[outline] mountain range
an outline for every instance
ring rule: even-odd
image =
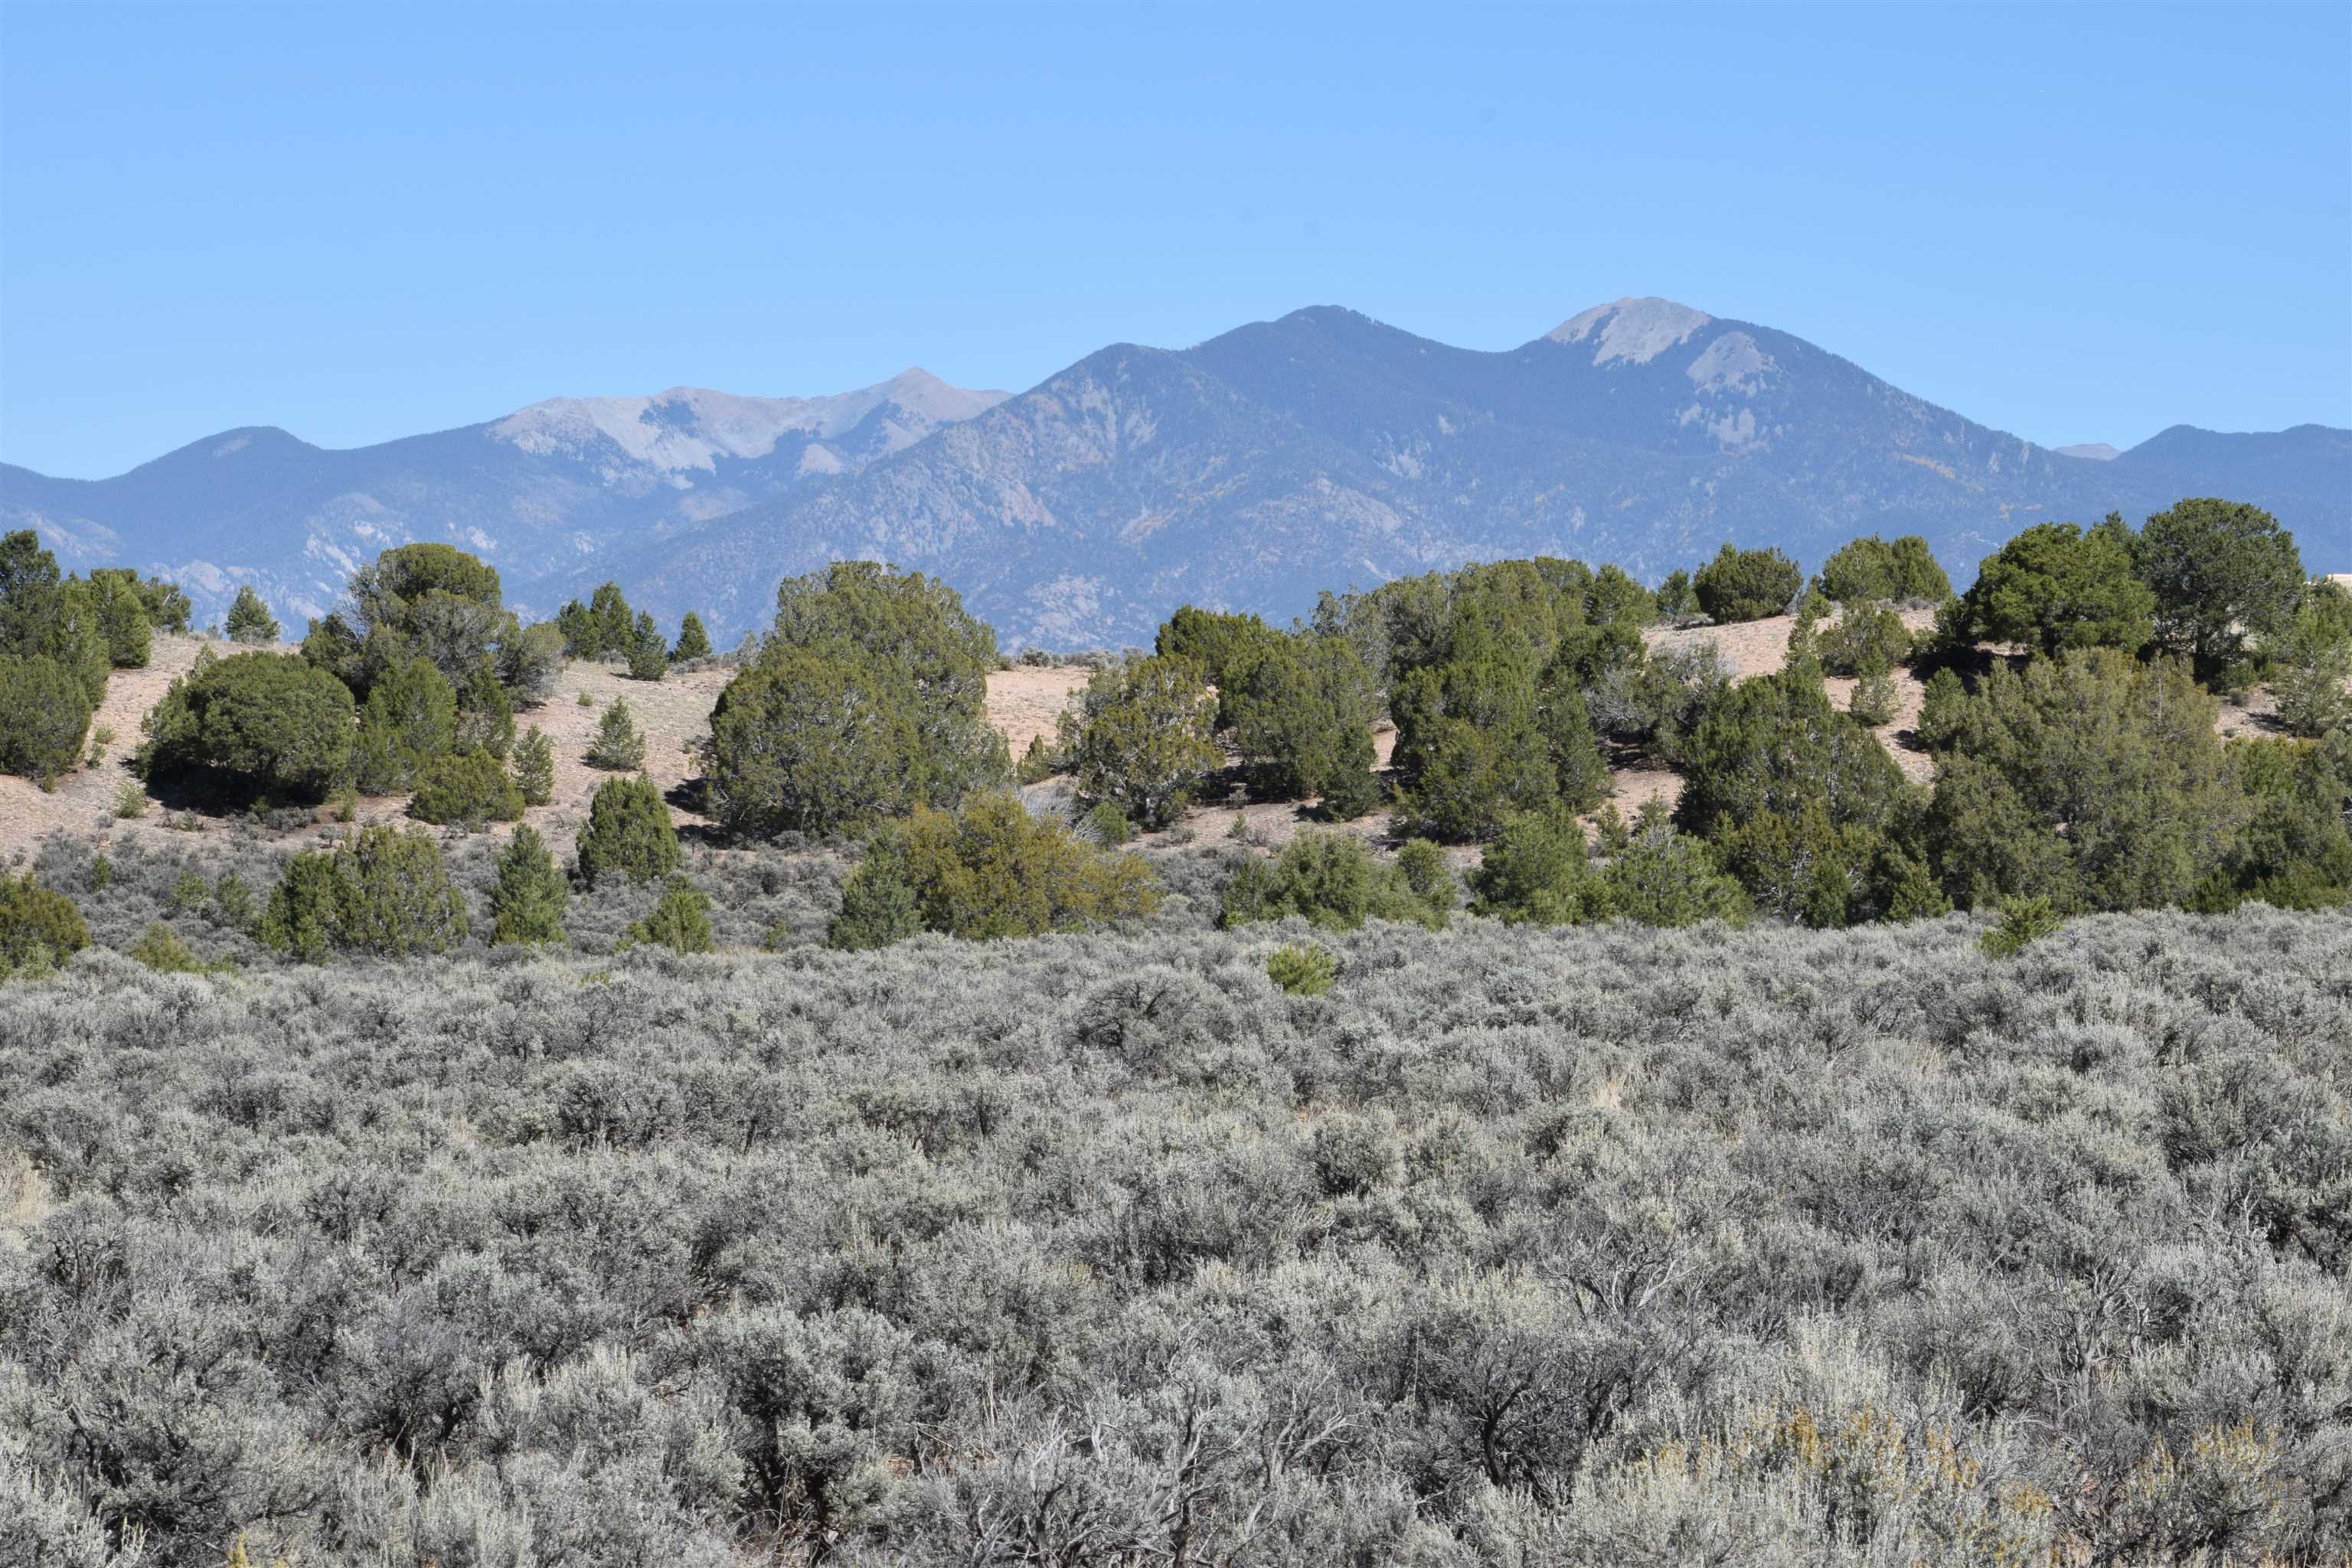
[[[205,617],[253,581],[290,626],[330,607],[352,568],[387,545],[425,538],[458,542],[500,567],[511,602],[540,616],[609,577],[668,625],[694,607],[723,639],[762,625],[777,578],[841,558],[878,558],[944,577],[1011,647],[1084,647],[1138,642],[1181,602],[1287,616],[1311,608],[1315,593],[1479,560],[1546,552],[1616,562],[1647,580],[1706,558],[1722,541],[1778,545],[1811,567],[1854,534],[1919,532],[1963,584],[1982,555],[2033,521],[2145,515],[2187,495],[2223,495],[2264,505],[2297,533],[2315,571],[2352,566],[2352,431],[2307,425],[2275,433],[2222,434],[2179,425],[2134,447],[2043,448],[1925,402],[1799,337],[1652,298],[1589,309],[1518,348],[1492,353],[1438,344],[1337,307],[1306,309],[1178,352],[1121,343],[1094,353],[1020,395],[955,388],[919,370],[835,397],[764,398],[680,388],[651,397],[558,398],[488,423],[350,450],[321,450],[273,427],[229,430],[110,479],[79,482],[0,465],[0,526],[37,528],[69,565],[128,563],[179,578]]]

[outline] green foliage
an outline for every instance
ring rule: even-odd
[[[627,651],[635,627],[635,616],[617,584],[607,581],[594,591],[590,604],[584,606],[577,600],[568,602],[558,614],[556,625],[565,637],[567,657],[593,660],[609,654]]]
[[[477,827],[485,823],[520,820],[526,805],[522,792],[499,758],[486,750],[473,749],[436,756],[424,765],[408,814],[425,823]]]
[[[714,708],[704,764],[713,815],[737,835],[767,837],[784,831],[830,833],[905,812],[931,795],[916,691],[904,668],[889,661],[835,651],[772,651],[729,683]]]
[[[2252,900],[2286,909],[2332,909],[2352,903],[2352,744],[2328,749],[2308,742],[2260,740],[2229,742],[2224,758],[2252,802],[2248,819],[2225,855],[2188,900],[2188,908],[2218,914]]]
[[[152,626],[149,601],[141,594],[135,573],[125,569],[102,569],[91,574],[89,588],[99,606],[99,619],[113,668],[146,668],[151,659]]]
[[[1483,657],[1413,670],[1398,684],[1391,700],[1399,731],[1393,759],[1402,791],[1400,812],[1410,831],[1448,843],[1491,838],[1507,814],[1558,805],[1573,812],[1590,809],[1605,795],[1607,773],[1569,651],[1575,644],[1565,644],[1540,676],[1525,658]]]
[[[646,742],[625,699],[615,697],[602,715],[596,737],[583,755],[587,765],[605,771],[625,772],[642,768],[646,756]]]
[[[1853,693],[1847,711],[1859,722],[1875,728],[1893,722],[1898,712],[1898,692],[1893,678],[1888,672],[1879,671],[1862,676]]]
[[[264,945],[303,962],[318,962],[338,950],[387,957],[446,952],[464,940],[469,927],[464,898],[452,881],[439,847],[429,835],[380,826],[362,828],[330,852],[307,852],[289,858],[254,933]]]
[[[495,882],[488,903],[494,924],[492,944],[523,944],[562,943],[566,937],[562,921],[571,892],[541,836],[532,826],[520,826],[497,860]]]
[[[252,652],[199,664],[189,675],[176,680],[142,722],[146,737],[138,763],[150,782],[207,776],[247,793],[318,800],[347,774],[354,756],[353,705],[349,691],[336,679],[293,654]]]
[[[126,782],[118,789],[113,813],[117,819],[127,820],[143,817],[146,814],[148,802],[145,788],[138,782],[134,780]]]
[[[1678,825],[1705,837],[1769,811],[1793,816],[1816,800],[1825,803],[1834,824],[1858,823],[1873,828],[1884,826],[1903,792],[1902,773],[1874,735],[1851,716],[1835,710],[1820,681],[1792,669],[1733,686],[1707,709],[1686,748],[1685,786],[1675,812]]]
[[[1691,585],[1702,611],[1719,624],[1733,624],[1786,614],[1804,580],[1796,563],[1776,549],[1742,552],[1727,542],[1715,558],[1695,574]]]
[[[1157,656],[1109,664],[1097,670],[1062,718],[1061,749],[1071,760],[1080,799],[1111,804],[1126,816],[1152,830],[1170,826],[1194,797],[1221,756],[1212,740],[1214,714],[1202,666],[1188,658]]]
[[[415,788],[434,759],[454,752],[458,744],[458,697],[450,683],[428,658],[414,657],[385,671],[373,685],[360,714],[354,762],[356,784],[370,794],[388,794]]]
[[[513,704],[527,707],[541,705],[552,695],[561,675],[564,656],[562,633],[552,623],[539,623],[525,626],[509,627],[502,637],[494,656],[497,679]]]
[[[40,885],[29,872],[16,878],[0,876],[0,980],[40,974],[65,963],[90,942],[89,931],[79,910],[69,897]]]
[[[2280,721],[2292,735],[2313,739],[2352,729],[2352,594],[2332,581],[2313,584],[2287,632],[2271,647],[2272,683]]]
[[[1939,604],[1952,596],[1948,579],[1921,535],[1903,535],[1890,543],[1874,534],[1853,540],[1832,554],[1822,568],[1821,584],[1827,597],[1842,605],[1876,602]]]
[[[635,617],[626,647],[627,673],[630,679],[647,681],[658,681],[666,673],[669,658],[666,644],[650,612],[640,612]]]
[[[1351,644],[1340,637],[1309,634],[1288,637],[1269,632],[1257,638],[1221,686],[1219,705],[1255,794],[1265,799],[1297,800],[1339,793],[1343,802],[1353,805],[1366,795],[1372,752],[1370,726],[1378,710],[1372,680]],[[1349,774],[1366,774],[1361,784]]]
[[[1570,814],[1550,810],[1517,812],[1508,816],[1469,879],[1473,912],[1509,922],[1553,925],[1580,923],[1601,918],[1602,904],[1588,866],[1588,847],[1581,825]]]
[[[708,953],[714,951],[709,919],[710,899],[682,878],[674,878],[659,901],[647,915],[630,925],[627,934],[632,942],[666,947],[681,953]]]
[[[1084,821],[1085,833],[1095,843],[1105,847],[1115,848],[1126,845],[1134,836],[1133,826],[1116,805],[1107,800],[1097,803],[1087,812]]]
[[[1921,713],[1914,731],[1918,742],[1931,752],[1947,751],[1959,740],[1974,710],[1969,705],[1968,689],[1962,677],[1949,666],[1938,666],[1926,681]]]
[[[1102,924],[1150,912],[1160,900],[1157,885],[1145,863],[1135,855],[1108,852],[1080,839],[1062,824],[1034,817],[1011,795],[992,792],[971,795],[954,813],[919,807],[898,832],[906,874],[924,929],[970,940],[1024,937]]]
[[[1956,612],[1955,627],[1966,639],[2016,643],[2053,655],[2073,648],[2106,646],[2133,651],[2146,644],[2151,634],[2156,599],[2134,570],[2132,535],[2114,514],[2087,531],[2072,522],[2043,523],[2023,530],[1981,563],[1978,576]]]
[[[135,568],[110,567],[94,569],[90,574],[91,583],[101,585],[110,595],[126,589],[138,602],[150,629],[184,634],[188,631],[194,605],[174,581],[141,578]]]
[[[1063,763],[1043,735],[1033,736],[1016,765],[1016,781],[1024,785],[1039,783],[1060,771]]]
[[[1441,904],[1435,889],[1417,890],[1399,867],[1379,863],[1362,838],[1347,833],[1308,831],[1299,834],[1269,862],[1250,855],[1237,864],[1222,894],[1219,924],[1228,928],[1297,916],[1326,929],[1354,931],[1370,919],[1414,923],[1435,929],[1445,925],[1453,902],[1449,889]]]
[[[79,762],[92,711],[84,684],[69,670],[47,656],[22,657],[0,651],[0,771],[34,779],[46,785]]]
[[[1555,811],[1523,813],[1511,817],[1471,879],[1474,911],[1514,924],[1570,925],[1622,919],[1654,927],[1679,927],[1716,919],[1738,924],[1747,920],[1752,905],[1738,883],[1721,870],[1705,844],[1675,829],[1663,807],[1654,801],[1628,831],[1612,810],[1604,811],[1597,862],[1577,821]]]
[[[2193,658],[2200,669],[2212,670],[2238,656],[2248,636],[2267,637],[2282,634],[2292,622],[2304,595],[2304,570],[2294,538],[2270,513],[2252,505],[2208,498],[2185,500],[2148,519],[2131,544],[2132,565],[2155,596],[2155,637],[2161,647]]]
[[[1671,623],[1697,614],[1697,599],[1692,584],[1691,574],[1685,569],[1678,568],[1665,575],[1654,595],[1658,619]]]
[[[489,658],[477,660],[463,680],[455,684],[456,715],[455,745],[459,749],[478,749],[503,760],[512,746],[515,728],[511,701]]]
[[[588,819],[576,838],[576,868],[582,882],[592,889],[601,880],[617,876],[640,883],[664,879],[678,869],[682,856],[667,806],[655,783],[641,774],[614,777],[600,784],[592,799]]]
[[[225,962],[217,966],[205,963],[164,921],[151,922],[138,943],[131,949],[130,956],[152,972],[173,973],[204,973],[235,967]]]
[[[1928,824],[1935,858],[1945,889],[1963,907],[1982,907],[2004,896],[2047,898],[2062,913],[2178,905],[2219,865],[2248,816],[2248,805],[2213,731],[2218,702],[2196,686],[2185,664],[2168,659],[2144,665],[2113,649],[2087,649],[2030,664],[2021,675],[1998,666],[1949,721]]]
[[[1251,663],[1255,663],[1269,647],[1284,639],[1255,614],[1221,614],[1186,605],[1178,609],[1157,631],[1153,654],[1162,659],[1188,659],[1199,666],[1206,681],[1219,689],[1221,700]],[[1221,715],[1220,729],[1232,721],[1231,718]]]
[[[1457,903],[1459,886],[1443,850],[1432,841],[1411,837],[1400,847],[1394,862],[1396,874],[1411,895],[1432,912],[1433,928],[1442,928],[1447,923]]]
[[[554,785],[554,761],[551,742],[538,726],[531,725],[515,747],[513,760],[514,780],[526,807],[549,805],[551,800]]]
[[[2033,942],[2056,933],[2063,925],[2063,918],[2047,898],[2036,896],[2001,899],[1998,923],[1985,931],[1979,942],[1985,955],[1998,959],[2014,956]]]
[[[1286,944],[1273,951],[1266,963],[1266,973],[1273,984],[1286,994],[1298,996],[1318,996],[1330,992],[1339,975],[1339,960],[1326,949],[1311,944]]]
[[[845,951],[875,951],[916,935],[923,930],[923,919],[908,871],[903,836],[894,826],[875,834],[859,866],[844,886],[841,907],[828,926],[828,945]]]
[[[252,889],[232,870],[222,874],[215,884],[213,899],[214,911],[216,921],[234,930],[244,931],[251,928],[257,913]]]
[[[0,537],[0,657],[50,660],[80,686],[84,707],[93,711],[102,703],[112,665],[106,626],[105,595],[99,585],[61,577],[53,554],[40,548],[36,533],[21,529]],[[47,700],[29,710],[45,716],[44,726],[53,733],[58,709]],[[0,750],[7,747],[5,727],[0,727]],[[79,740],[72,750],[79,757]]]
[[[919,574],[902,574],[871,563],[838,563],[826,570],[779,584],[777,622],[756,663],[731,680],[713,710],[711,737],[702,752],[711,811],[731,832],[763,837],[784,831],[831,832],[902,813],[917,803],[948,805],[972,790],[996,787],[1012,773],[1003,740],[985,720],[986,680],[998,663],[992,631],[965,612],[954,591]]]
[[[712,657],[713,649],[703,623],[697,612],[688,609],[683,615],[678,638],[667,655],[671,661],[681,663]]]
[[[280,634],[279,624],[250,584],[241,585],[225,621],[225,632],[229,640],[240,644],[266,644],[277,641]]]
[[[1911,659],[1914,641],[1897,612],[1882,604],[1867,601],[1849,601],[1834,624],[1818,637],[1816,647],[1823,669],[1829,674],[1845,677],[1883,675]]]

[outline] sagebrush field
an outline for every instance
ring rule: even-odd
[[[1969,918],[1836,932],[1395,926],[1312,936],[1339,961],[1329,993],[1286,998],[1266,980],[1266,953],[1303,925],[1207,930],[1217,868],[1175,857],[1160,912],[1122,932],[983,945],[925,936],[882,953],[485,955],[214,977],[161,974],[97,952],[44,983],[0,987],[0,1557],[47,1563],[216,1563],[240,1536],[252,1563],[2133,1563],[2337,1561],[2351,1542],[2352,926],[2340,913],[2097,916],[1991,964]],[[754,862],[716,884],[721,934],[821,925],[832,899],[798,861]],[[161,865],[126,868],[88,904],[99,931],[143,921],[173,879]],[[573,907],[581,931],[620,921],[619,894]]]

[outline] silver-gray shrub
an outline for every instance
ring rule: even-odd
[[[1995,965],[1969,918],[1850,931],[1395,927],[1314,935],[1342,961],[1329,994],[1284,995],[1265,963],[1303,924],[1207,930],[1213,889],[1173,861],[1178,910],[1129,932],[977,945],[925,935],[879,953],[831,953],[810,931],[771,953],[609,952],[629,907],[597,900],[577,951],[163,976],[100,949],[0,999],[0,1512],[57,1562],[212,1562],[234,1541],[301,1563],[1963,1563],[1990,1560],[2334,1562],[2352,1547],[2352,921],[2340,915],[2092,916]],[[737,935],[825,903],[776,862],[696,867]],[[113,932],[167,903],[178,868],[122,850],[92,924]],[[488,851],[457,859],[469,889],[486,887]]]

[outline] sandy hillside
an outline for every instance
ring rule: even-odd
[[[646,742],[646,770],[670,798],[682,829],[706,826],[686,805],[692,795],[682,787],[698,773],[687,748],[707,734],[709,710],[732,672],[722,666],[671,673],[656,684],[631,681],[614,666],[567,662],[550,702],[517,715],[519,729],[535,724],[550,735],[557,763],[554,799],[526,817],[550,836],[570,836],[604,774],[581,761],[610,702],[625,700]],[[52,830],[119,841],[150,835],[227,832],[232,825],[222,818],[168,813],[150,796],[143,817],[118,820],[114,806],[123,789],[137,784],[125,763],[141,739],[140,718],[194,661],[203,639],[158,634],[149,668],[115,672],[92,732],[113,731],[99,764],[76,770],[46,795],[27,780],[0,775],[0,864],[18,859]],[[1016,759],[1034,737],[1054,737],[1056,717],[1090,674],[1083,666],[1018,667],[990,676],[989,716]],[[1244,841],[1272,850],[1313,823],[1309,807],[1291,803],[1244,804],[1228,795],[1196,806],[1177,827],[1149,841],[1157,847],[1226,837],[1237,814],[1246,824]],[[1739,679],[1781,668],[1792,618],[1780,616],[1730,626],[1649,630],[1644,639],[1654,650],[1714,643]],[[1875,732],[1909,777],[1925,784],[1932,777],[1932,759],[1911,740],[1925,687],[1906,669],[1896,671],[1897,717]],[[1612,801],[1629,817],[1651,799],[1677,800],[1682,780],[1670,770],[1632,765],[1612,773]],[[2217,728],[2226,736],[2275,734],[2274,703],[2260,689],[2224,703]],[[362,799],[361,821],[404,820],[404,795]],[[1390,837],[1390,816],[1381,812],[1346,826],[1372,839]],[[1379,764],[1388,766],[1396,739],[1385,722],[1374,736]],[[1826,686],[1838,707],[1849,705],[1855,681],[1832,677]],[[1904,617],[1916,633],[1932,624],[1932,613],[1915,610]],[[307,822],[278,830],[289,845],[309,838]]]

